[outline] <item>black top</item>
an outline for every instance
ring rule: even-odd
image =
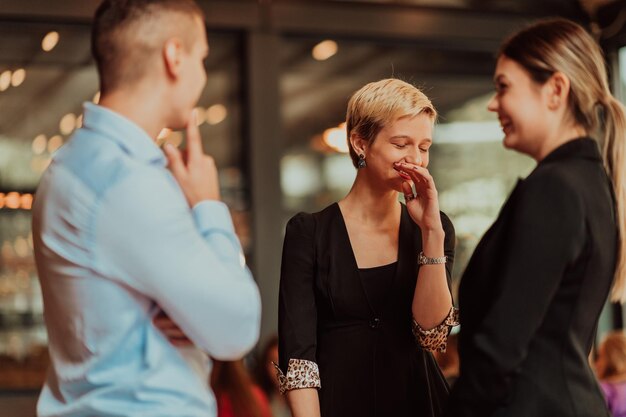
[[[367,300],[374,298],[359,272],[339,206],[335,203],[317,214],[297,214],[287,224],[281,271],[279,303],[279,360],[282,371],[286,373],[289,359],[302,359],[318,363],[322,385],[319,393],[322,417],[438,416],[440,411],[431,409],[429,390],[447,398],[447,386],[440,389],[428,384],[432,378],[443,379],[430,353],[423,351],[418,345],[412,333],[411,319],[411,307],[418,269],[417,256],[421,248],[421,233],[403,204],[399,232],[398,259],[395,273],[389,281],[389,293],[380,311],[375,311]],[[454,255],[454,230],[449,218],[442,213],[442,220],[445,233],[445,253],[449,258],[445,269],[450,280]]]
[[[391,283],[395,274],[397,266],[397,261],[390,264],[368,268],[359,268],[360,277],[367,295],[368,301],[374,312],[378,314],[384,310],[384,306],[388,299],[388,297],[391,287]]]
[[[461,329],[459,341],[461,372],[452,392],[449,416],[502,417],[600,417],[609,415],[603,398],[587,360],[594,338],[597,321],[608,294],[614,275],[618,237],[612,189],[595,142],[587,137],[567,142],[547,156],[525,180],[520,180],[502,209],[498,218],[479,243],[461,280],[459,298]]]

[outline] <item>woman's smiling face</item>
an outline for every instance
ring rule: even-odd
[[[542,86],[534,81],[526,70],[514,60],[502,55],[498,60],[494,78],[496,93],[487,106],[489,110],[497,113],[504,135],[504,146],[532,156],[536,155],[541,146],[542,141],[548,128],[549,114],[547,103],[547,97]]]
[[[373,175],[393,189],[402,192],[402,181],[411,181],[408,176],[395,168],[395,164],[403,162],[417,165],[426,168],[429,162],[429,150],[432,143],[433,119],[429,114],[421,113],[415,116],[407,116],[399,118],[382,128],[367,150],[367,169],[369,175]]]

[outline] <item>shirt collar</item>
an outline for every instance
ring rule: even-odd
[[[594,139],[587,137],[581,137],[567,142],[559,146],[546,156],[540,163],[541,164],[563,159],[578,158],[588,159],[602,161],[602,159],[598,145]]]
[[[83,128],[96,132],[105,138],[113,141],[129,155],[138,160],[148,163],[152,163],[166,165],[166,158],[154,141],[142,128],[132,121],[118,113],[107,108],[88,102],[84,102],[84,113]]]

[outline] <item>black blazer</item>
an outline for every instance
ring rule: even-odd
[[[461,374],[452,391],[448,416],[505,417],[600,417],[609,415],[605,403],[587,359],[594,339],[597,322],[611,286],[615,269],[618,234],[611,183],[605,172],[597,145],[592,139],[582,138],[565,143],[547,156],[525,180],[520,180],[502,209],[499,217],[479,243],[461,280],[459,298],[461,329],[459,342]]]
[[[421,233],[403,204],[399,233],[398,265],[383,310],[376,314],[368,299],[375,294],[367,294],[362,283],[345,224],[337,203],[320,212],[312,214],[299,213],[288,222],[284,243],[279,296],[279,347],[280,367],[285,374],[290,359],[304,359],[318,364],[321,378],[320,403],[322,417],[422,416],[427,417],[440,415],[438,411],[430,409],[428,379],[430,371],[442,379],[431,354],[421,349],[413,336],[411,307],[418,270],[417,256],[421,249]],[[445,237],[445,253],[448,257],[447,274],[450,280],[454,255],[454,229],[448,217],[442,214]],[[439,400],[447,400],[447,385],[439,392]]]

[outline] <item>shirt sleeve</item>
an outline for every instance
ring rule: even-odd
[[[94,236],[95,245],[94,254],[96,267],[106,276],[132,288],[156,302],[179,326],[196,345],[217,359],[227,360],[240,357],[253,347],[258,338],[260,323],[260,298],[258,289],[247,266],[227,208],[223,203],[216,201],[203,201],[190,210],[180,190],[168,173],[151,167],[132,174],[110,190],[103,198],[97,218]]]
[[[472,334],[461,335],[466,341],[463,349],[468,360],[461,362],[461,372],[452,392],[449,416],[462,417],[490,416],[498,406],[505,404],[511,392],[511,386],[518,369],[527,354],[529,344],[543,320],[568,266],[581,253],[584,240],[583,203],[571,185],[557,175],[544,174],[527,179],[521,187],[514,203],[510,224],[504,226],[507,231],[506,240],[502,242],[499,253],[485,255],[502,257],[499,275],[488,280],[496,285],[494,301]],[[463,313],[461,301],[461,321]]]
[[[301,213],[292,218],[287,224],[284,242],[281,270],[279,297],[279,368],[277,369],[282,392],[292,389],[303,388],[317,388],[321,386],[318,366],[316,362],[317,330],[317,310],[314,290],[315,260],[314,229],[315,225],[312,215]]]

